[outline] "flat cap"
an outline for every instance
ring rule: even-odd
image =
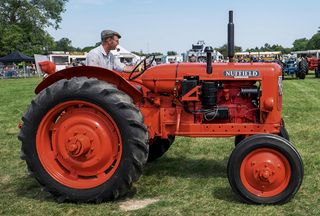
[[[121,37],[121,35],[119,33],[112,30],[103,30],[101,33],[101,38],[102,42],[105,38],[116,36],[118,36],[120,39]]]

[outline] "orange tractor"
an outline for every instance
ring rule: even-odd
[[[229,159],[227,169],[229,182],[234,192],[246,202],[260,204],[271,204],[287,202],[296,194],[303,180],[303,165],[300,155],[290,142],[281,114],[282,110],[282,74],[280,66],[275,63],[233,63],[234,49],[234,28],[232,11],[229,11],[228,38],[229,63],[211,63],[212,47],[206,47],[207,63],[182,63],[151,66],[152,57],[148,57],[141,62],[145,69],[139,72],[124,74],[101,68],[84,66],[70,68],[51,74],[40,83],[35,90],[36,95],[24,116],[19,137],[22,143],[21,158],[25,160],[29,171],[45,189],[54,195],[59,201],[88,202],[98,202],[115,199],[126,194],[132,185],[141,175],[144,164],[162,156],[174,141],[176,136],[195,137],[228,137],[235,136],[235,147]]]

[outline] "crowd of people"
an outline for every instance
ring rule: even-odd
[[[0,77],[3,78],[8,78],[25,77],[23,76],[27,77],[34,76],[36,73],[36,68],[34,63],[24,63],[22,62],[18,64],[12,63],[14,64],[6,64],[0,65]]]

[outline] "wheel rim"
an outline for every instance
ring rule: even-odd
[[[273,149],[267,148],[262,148],[254,150],[245,157],[241,164],[240,171],[240,178],[242,183],[247,190],[253,194],[260,197],[272,197],[277,195],[284,191],[287,187],[289,183],[291,175],[291,168],[289,163],[286,157],[281,153]]]
[[[37,130],[36,143],[36,147],[39,159],[44,168],[50,176],[63,185],[69,187],[77,189],[86,189],[98,186],[110,179],[119,165],[122,153],[122,142],[119,130],[116,124],[108,113],[95,104],[83,101],[76,100],[61,103],[52,108],[43,118]]]

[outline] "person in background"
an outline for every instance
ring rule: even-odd
[[[189,62],[197,62],[197,59],[195,55],[193,53],[190,58],[189,56]]]
[[[131,72],[134,68],[134,66],[126,66],[125,64],[121,63],[119,59],[115,58],[115,56],[109,51],[114,50],[115,50],[118,44],[121,37],[120,34],[112,30],[103,30],[101,33],[101,45],[91,50],[88,54],[86,60],[86,65],[89,66],[95,66],[117,71],[126,72]]]

